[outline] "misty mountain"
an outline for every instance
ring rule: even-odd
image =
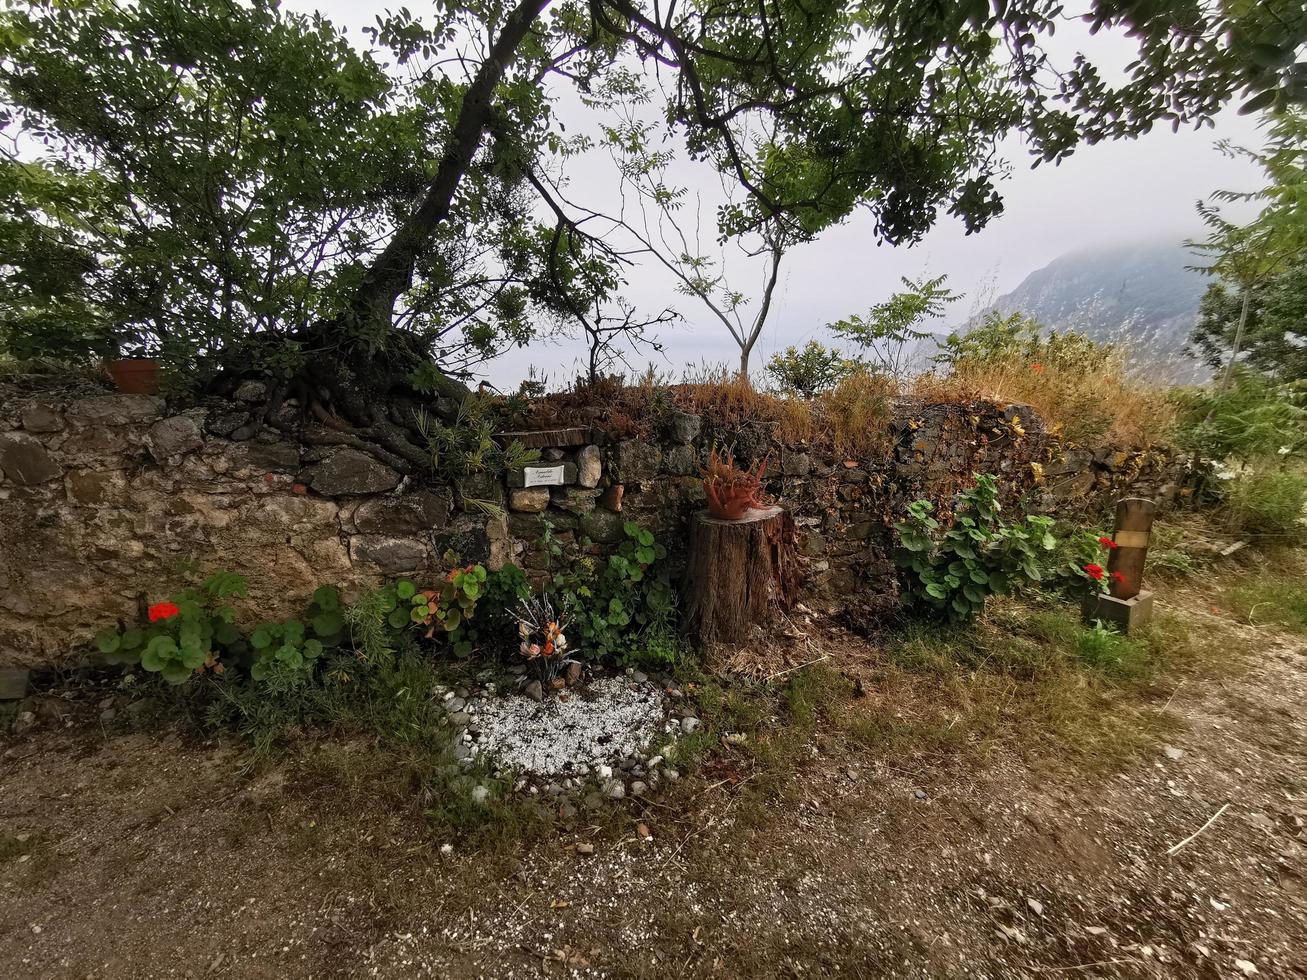
[[[1020,312],[1032,315],[1050,329],[1074,330],[1092,338],[1122,344],[1131,351],[1134,363],[1177,381],[1201,380],[1209,374],[1203,366],[1181,353],[1195,321],[1200,300],[1210,280],[1205,276],[1186,267],[1195,263],[1195,256],[1175,242],[1152,242],[1069,252],[1027,276],[1014,290],[996,300],[992,308],[1004,313]]]

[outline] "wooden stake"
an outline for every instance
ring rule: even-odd
[[[1120,572],[1120,578],[1112,574],[1109,593],[1113,598],[1125,600],[1133,598],[1139,594],[1142,588],[1142,578],[1156,506],[1152,500],[1140,498],[1127,498],[1118,502],[1116,513],[1116,526],[1113,537],[1116,547],[1111,550],[1108,560],[1108,573]]]

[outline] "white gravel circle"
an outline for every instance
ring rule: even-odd
[[[662,693],[650,683],[638,684],[625,677],[610,677],[595,680],[586,686],[548,695],[543,703],[519,694],[475,698],[468,707],[475,712],[480,750],[502,766],[520,773],[549,777],[585,774],[600,765],[612,764],[643,751],[660,731],[665,718]]]

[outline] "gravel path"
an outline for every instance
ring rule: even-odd
[[[632,806],[628,833],[595,833],[585,825],[517,854],[441,852],[410,818],[343,791],[330,800],[300,792],[277,772],[249,781],[234,750],[142,735],[104,736],[91,725],[40,731],[0,744],[0,875],[0,955],[6,977],[324,976],[447,977],[1031,976],[1290,977],[1307,975],[1307,903],[1303,875],[1307,802],[1307,661],[1297,647],[1248,630],[1243,641],[1263,649],[1256,668],[1233,679],[1183,685],[1169,706],[1186,724],[1171,741],[1116,775],[1037,772],[1000,758],[981,769],[903,770],[886,763],[814,755],[770,811],[746,816],[739,792],[725,784],[696,790],[692,822],[653,802]]]

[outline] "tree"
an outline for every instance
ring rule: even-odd
[[[1247,157],[1260,164],[1270,183],[1256,192],[1219,191],[1212,196],[1216,202],[1257,201],[1263,205],[1255,220],[1241,226],[1225,219],[1216,204],[1200,202],[1197,209],[1211,231],[1207,239],[1189,245],[1213,260],[1201,270],[1217,278],[1204,295],[1191,345],[1215,370],[1224,366],[1219,390],[1227,389],[1241,354],[1257,369],[1298,378],[1307,361],[1297,348],[1305,340],[1301,317],[1307,315],[1307,170],[1302,148],[1307,138],[1307,111],[1293,110],[1271,118],[1268,143],[1260,152],[1221,144],[1228,153]]]
[[[403,9],[380,20],[374,41],[396,60],[391,72],[353,51],[322,19],[287,16],[270,0],[139,0],[131,4],[12,3],[0,23],[0,90],[13,109],[4,121],[43,143],[46,168],[107,181],[99,232],[52,206],[24,210],[17,221],[57,225],[59,241],[97,259],[85,283],[115,282],[86,301],[105,324],[125,311],[148,341],[228,354],[271,336],[294,355],[264,414],[269,420],[292,389],[341,438],[380,442],[395,461],[422,465],[412,439],[414,400],[460,391],[420,368],[502,335],[526,330],[527,292],[545,269],[533,216],[542,173],[563,158],[567,145],[551,127],[551,101],[569,84],[586,97],[629,72],[636,59],[665,82],[665,119],[691,155],[733,179],[743,198],[717,216],[719,236],[757,233],[772,223],[809,237],[860,209],[872,213],[878,238],[892,245],[917,241],[943,211],[975,232],[1001,211],[999,139],[1020,130],[1039,161],[1060,161],[1080,143],[1140,134],[1156,123],[1202,124],[1240,91],[1256,106],[1307,96],[1296,52],[1307,35],[1307,19],[1296,0],[1212,7],[1187,0],[1094,0],[1094,27],[1130,33],[1139,54],[1125,83],[1110,87],[1086,59],[1055,67],[1039,46],[1063,14],[1057,0],[1000,0],[928,5],[873,0],[816,5],[771,0],[659,5],[636,0],[528,0],[437,5],[425,24]],[[171,316],[176,298],[196,311],[200,329]]]
[[[827,325],[839,337],[861,349],[863,358],[870,358],[870,366],[893,377],[900,377],[905,373],[911,353],[911,346],[932,335],[919,327],[926,320],[942,318],[947,305],[960,297],[944,286],[946,275],[934,279],[918,281],[901,278],[905,290],[891,295],[885,302],[872,306],[865,316],[857,315]]]
[[[1284,382],[1307,380],[1307,264],[1298,264],[1247,289],[1248,309],[1239,350],[1244,365]],[[1216,371],[1224,370],[1230,362],[1243,308],[1244,293],[1218,282],[1211,284],[1203,297],[1191,342],[1194,351]]]

